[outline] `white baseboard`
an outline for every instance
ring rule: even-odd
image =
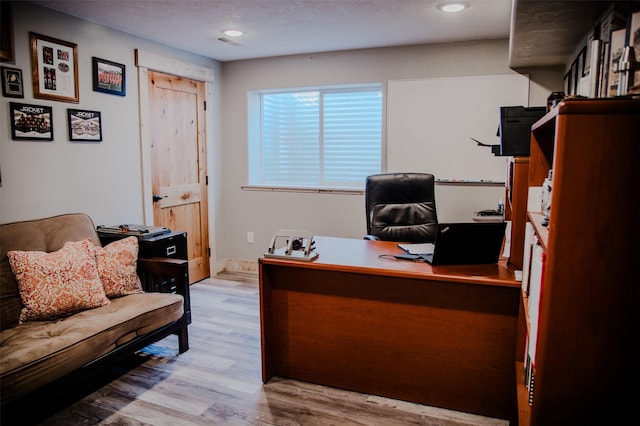
[[[236,272],[252,274],[258,275],[258,261],[252,261],[229,259],[227,259],[216,263],[216,275],[225,272]]]

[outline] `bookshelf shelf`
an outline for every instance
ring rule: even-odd
[[[637,327],[640,322],[640,312],[636,305],[640,293],[635,270],[638,259],[637,243],[640,239],[640,223],[638,216],[637,185],[640,180],[640,146],[637,142],[640,117],[640,100],[597,99],[563,102],[533,125],[527,185],[518,189],[526,198],[530,187],[540,186],[553,167],[550,222],[548,227],[541,226],[542,214],[528,211],[524,220],[529,221],[541,245],[544,259],[538,287],[539,310],[529,313],[527,294],[523,292],[520,311],[517,361],[524,360],[528,333],[535,333],[535,386],[532,405],[521,394],[527,391],[524,375],[525,363],[516,362],[519,414],[519,425],[574,424],[638,424],[640,416],[635,404],[640,400],[639,373],[635,366],[640,356],[640,346],[637,342]],[[512,221],[520,220],[512,213]]]
[[[543,249],[547,251],[549,235],[549,231],[548,227],[542,225],[543,217],[542,213],[534,212],[528,212],[528,220],[533,226],[535,232]]]

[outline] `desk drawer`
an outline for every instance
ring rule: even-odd
[[[147,238],[142,237],[138,237],[139,245],[139,258],[162,257],[184,260],[188,260],[187,251],[187,232],[173,231],[172,232]],[[130,236],[125,234],[120,234],[100,233],[99,231],[98,235],[103,246],[111,242]]]
[[[172,232],[167,234],[139,240],[140,253],[140,257],[164,257],[184,260],[188,260],[187,253],[187,234],[184,232]]]

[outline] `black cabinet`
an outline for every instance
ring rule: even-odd
[[[191,323],[190,295],[187,250],[187,233],[180,231],[170,231],[163,234],[148,236],[134,234],[126,232],[102,231],[98,226],[97,231],[101,243],[104,247],[111,242],[132,236],[137,236],[139,249],[138,271],[144,291],[149,292],[174,293],[181,294],[184,299],[184,310],[187,324]],[[153,258],[169,258],[175,260],[167,260],[163,262]]]
[[[187,260],[187,233],[178,231],[147,238],[143,238],[139,240],[140,253],[140,257],[165,257],[177,259]]]
[[[172,231],[168,233],[148,237],[137,235],[139,243],[139,258],[164,257],[176,259],[188,260],[187,253],[187,233],[180,231]],[[98,229],[98,236],[103,246],[113,241],[132,236],[126,233],[117,233],[101,232]]]

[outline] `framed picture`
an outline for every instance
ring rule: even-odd
[[[126,84],[125,65],[94,57],[93,58],[93,90],[99,92],[107,93],[121,96],[125,96],[126,92]]]
[[[607,97],[613,97],[618,95],[618,85],[619,81],[618,64],[624,50],[625,45],[626,29],[611,31],[611,38],[609,56],[610,54],[609,61],[608,88]]]
[[[575,95],[574,86],[575,88],[575,68],[572,66],[567,73],[564,78],[564,82],[565,90],[566,95]]]
[[[580,52],[577,57],[576,59],[577,63],[577,68],[578,78],[581,78],[585,76],[586,68],[586,56],[587,50],[586,45]]]
[[[67,109],[68,120],[69,138],[72,141],[81,141],[98,142],[102,141],[102,134],[101,113],[97,111],[92,111],[73,109]]]
[[[571,94],[574,95],[578,95],[577,89],[578,87],[578,59],[576,56],[576,58],[572,64],[571,69],[572,79]]]
[[[593,42],[595,38],[595,34],[593,28],[587,36],[584,68],[584,75],[588,75],[590,73],[590,69],[592,62],[592,58],[594,54],[592,52]]]
[[[26,140],[49,141],[53,141],[53,132],[52,107],[10,102],[10,113],[12,137],[13,140]]]
[[[600,73],[598,88],[599,88],[599,97],[607,97],[608,89],[608,84],[609,72],[608,61],[610,49],[610,43],[607,41],[603,41],[601,55],[602,57],[600,65],[601,66]]]
[[[4,67],[0,67],[0,71],[2,80],[2,93],[4,97],[24,98],[23,87],[22,71],[19,69],[6,67],[2,66]]]
[[[629,45],[633,47],[634,49],[636,61],[640,60],[640,10],[639,12],[633,13],[630,24],[629,41]],[[634,82],[636,86],[640,84],[640,68],[636,62]]]
[[[15,57],[13,30],[13,22],[11,6],[8,2],[0,2],[0,60],[7,61],[14,61]]]
[[[34,98],[79,103],[77,45],[75,44],[52,38],[34,33],[30,33],[32,69]]]

